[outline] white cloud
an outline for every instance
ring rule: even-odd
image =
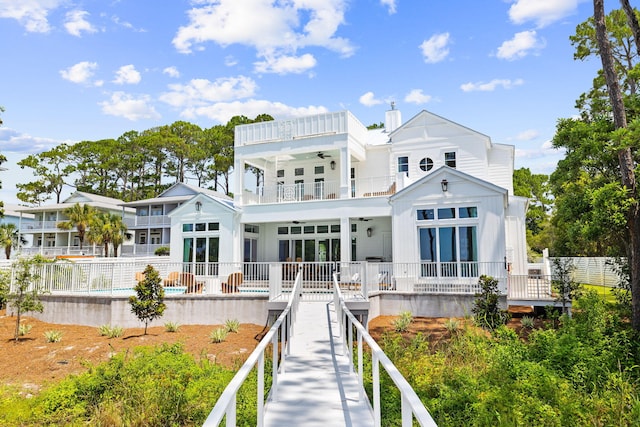
[[[134,65],[130,64],[128,65],[122,66],[116,71],[116,75],[113,83],[122,85],[125,84],[136,84],[141,81],[141,77],[140,73],[136,70]]]
[[[173,78],[178,78],[180,77],[180,73],[176,67],[175,66],[171,66],[164,69],[163,68],[163,73]]]
[[[516,0],[511,6],[508,13],[511,21],[516,24],[521,24],[530,21],[535,22],[540,28],[562,19],[576,12],[579,3],[587,1],[585,0]]]
[[[496,88],[501,87],[505,89],[509,89],[523,84],[525,80],[519,79],[514,80],[506,79],[494,79],[489,82],[478,82],[474,83],[470,82],[463,84],[459,87],[465,92],[478,91],[494,91]]]
[[[174,107],[182,107],[203,106],[209,103],[228,101],[250,97],[254,95],[257,86],[254,80],[248,77],[242,76],[236,77],[220,78],[212,82],[205,79],[193,79],[187,84],[172,84],[168,86],[171,91],[161,95],[160,100]]]
[[[229,55],[224,58],[224,64],[229,67],[237,65],[238,62],[233,55]]]
[[[347,0],[297,0],[282,2],[274,2],[270,0],[197,0],[194,7],[188,12],[189,24],[179,28],[173,40],[174,47],[180,52],[189,53],[196,47],[200,48],[205,42],[213,42],[223,46],[234,44],[241,44],[253,47],[257,50],[257,57],[273,58],[277,62],[277,58],[283,56],[294,56],[299,49],[311,46],[319,46],[338,52],[345,57],[353,54],[354,49],[349,40],[335,36],[339,26],[344,23],[344,16],[347,6]]]
[[[380,99],[376,99],[373,92],[370,91],[360,96],[359,101],[362,105],[369,107],[381,104],[384,102]]]
[[[82,32],[93,33],[97,31],[95,27],[92,26],[90,22],[85,19],[89,14],[88,12],[80,10],[75,10],[66,13],[66,21],[64,25],[68,33],[75,36],[80,37]]]
[[[109,100],[99,103],[102,108],[102,112],[105,114],[119,117],[123,117],[132,121],[143,119],[160,119],[160,114],[150,105],[151,99],[148,95],[139,95],[138,97],[122,92],[114,92]]]
[[[64,2],[62,0],[0,0],[0,18],[8,18],[17,20],[29,32],[34,32],[45,33],[51,30],[47,17],[50,11],[55,9]]]
[[[418,105],[428,103],[432,98],[431,96],[423,93],[422,89],[413,89],[405,96],[404,101],[408,103],[412,103]]]
[[[68,141],[62,141],[46,138],[32,136],[7,127],[0,127],[0,144],[3,148],[3,152],[11,152],[29,154],[38,153],[52,148],[64,142],[71,143]]]
[[[254,63],[255,71],[259,73],[266,73],[287,74],[291,73],[298,74],[302,73],[314,67],[317,62],[313,55],[309,54],[305,54],[301,56],[290,56],[268,57],[263,61]]]
[[[436,34],[427,40],[423,41],[420,47],[426,63],[436,63],[445,59],[449,53],[448,45],[450,41],[450,37],[449,33],[442,33],[440,34]]]
[[[238,115],[244,115],[248,117],[254,117],[260,114],[267,112],[275,118],[281,118],[300,117],[328,112],[328,109],[322,106],[292,107],[282,103],[263,100],[250,99],[245,101],[223,102],[206,106],[190,108],[182,112],[182,116],[187,119],[193,119],[198,116],[206,117],[221,123],[226,123],[232,117]]]
[[[539,132],[533,129],[528,129],[517,134],[514,138],[515,140],[522,141],[529,141],[534,139],[538,137],[539,136]]]
[[[60,71],[61,76],[66,80],[79,84],[91,84],[91,78],[93,77],[94,73],[98,66],[97,63],[93,62],[83,61],[72,66],[66,69]]]
[[[516,33],[512,39],[504,42],[502,44],[498,49],[496,56],[501,59],[513,60],[525,57],[531,50],[539,50],[543,48],[545,43],[542,41],[538,40],[536,31],[530,30]]]
[[[388,8],[388,13],[391,14],[395,14],[397,10],[396,5],[396,0],[380,0],[380,3]]]

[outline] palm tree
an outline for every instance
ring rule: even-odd
[[[127,231],[127,227],[124,223],[121,216],[117,214],[103,213],[99,213],[93,217],[88,234],[89,240],[95,244],[104,246],[104,256],[108,258],[109,252],[109,243],[114,247],[114,256],[117,256],[118,248],[123,241]]]
[[[58,228],[65,230],[70,230],[75,227],[77,230],[78,236],[80,243],[80,249],[82,251],[85,234],[93,217],[97,214],[97,210],[88,204],[81,205],[77,202],[76,204],[64,210],[63,212],[69,219],[65,221],[58,223]]]
[[[19,231],[14,223],[4,223],[0,225],[0,247],[3,247],[5,251],[6,259],[10,258],[12,249],[18,247],[19,243],[26,244],[27,242],[23,237],[19,235]]]

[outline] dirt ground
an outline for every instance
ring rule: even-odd
[[[31,325],[32,329],[16,343],[13,339],[16,319],[4,310],[0,310],[0,385],[10,385],[36,392],[49,382],[55,382],[70,374],[83,372],[87,367],[107,360],[116,353],[140,346],[153,346],[164,343],[182,343],[186,352],[190,353],[197,357],[206,357],[231,368],[240,366],[259,342],[262,337],[268,330],[264,326],[251,324],[242,324],[238,333],[230,333],[223,343],[211,343],[209,338],[210,332],[223,325],[182,325],[176,333],[166,331],[161,320],[152,323],[145,336],[143,328],[127,328],[121,337],[111,339],[100,335],[97,327],[50,324],[42,322],[31,317],[23,316],[23,324]],[[418,332],[428,333],[430,340],[448,340],[448,333],[444,325],[448,318],[415,318],[406,335],[410,337]],[[375,338],[379,337],[384,331],[392,329],[393,316],[381,316],[369,321],[370,334]],[[63,333],[61,341],[56,343],[48,343],[43,333],[53,330]],[[515,311],[509,325],[515,329],[519,329],[519,317],[528,312],[524,309]]]
[[[241,324],[238,333],[230,333],[223,343],[211,343],[209,338],[210,332],[223,325],[181,325],[176,333],[165,331],[164,323],[160,320],[151,323],[145,336],[143,328],[127,328],[121,337],[111,339],[100,335],[97,327],[51,324],[45,323],[31,317],[22,316],[22,323],[33,326],[30,332],[15,342],[14,335],[16,318],[10,315],[4,310],[0,310],[0,384],[9,384],[36,391],[49,382],[55,382],[72,373],[79,373],[86,369],[88,365],[94,365],[107,360],[116,353],[140,346],[153,346],[163,343],[182,343],[186,352],[190,353],[199,358],[205,356],[229,367],[236,367],[241,365],[267,331],[264,326],[251,324]],[[43,333],[52,330],[62,332],[62,341],[55,343],[48,343]]]

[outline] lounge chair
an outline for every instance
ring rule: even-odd
[[[179,282],[180,286],[186,286],[185,294],[194,293],[199,294],[203,292],[204,282],[196,280],[194,273],[182,272],[184,273],[180,273]]]
[[[240,291],[239,287],[243,282],[243,272],[232,272],[228,277],[226,281],[221,284],[222,293],[235,293]]]
[[[170,272],[167,278],[163,280],[163,286],[168,287],[172,287],[177,285],[179,281],[180,277],[180,272],[174,271],[175,272]]]

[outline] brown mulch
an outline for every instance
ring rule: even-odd
[[[89,365],[94,365],[106,361],[116,353],[141,346],[153,346],[165,343],[182,343],[184,350],[198,358],[205,357],[231,368],[238,368],[255,348],[266,331],[264,326],[252,324],[241,324],[238,333],[230,333],[223,343],[211,343],[209,338],[210,332],[223,325],[181,325],[176,333],[166,332],[161,319],[151,323],[145,336],[143,328],[127,328],[121,337],[111,339],[100,335],[97,327],[71,325],[49,324],[30,317],[22,316],[22,323],[31,325],[32,329],[16,343],[13,338],[17,318],[4,310],[0,310],[0,386],[6,384],[15,385],[26,389],[37,390],[47,383],[58,381],[68,375],[85,371]],[[44,333],[52,330],[60,331],[63,335],[61,341],[56,343],[47,343]]]

